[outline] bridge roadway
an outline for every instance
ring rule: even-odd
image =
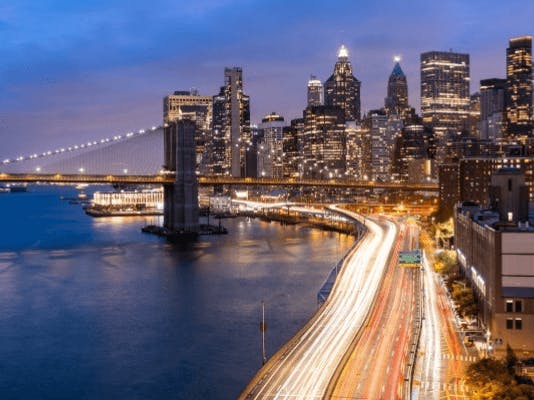
[[[236,186],[273,186],[306,187],[318,187],[368,189],[395,189],[405,191],[418,191],[437,192],[439,188],[437,184],[430,183],[426,184],[409,184],[401,183],[329,179],[327,180],[286,178],[282,179],[274,178],[239,178],[220,176],[198,176],[198,185],[203,186],[221,185]],[[20,174],[0,173],[0,182],[21,182],[32,183],[36,182],[47,183],[75,183],[114,184],[171,184],[175,182],[175,173],[166,173],[151,175],[130,175],[126,174],[116,175],[94,175],[81,173],[73,174],[48,174],[30,173]]]
[[[285,345],[279,350],[255,376],[240,395],[240,399],[318,399],[323,397],[331,379],[355,337],[367,320],[372,307],[398,237],[398,226],[389,220],[377,221],[368,218],[364,220],[368,231],[347,257],[340,274],[328,299],[311,320]],[[356,214],[347,212],[351,217],[362,219]]]

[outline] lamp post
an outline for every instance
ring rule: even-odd
[[[267,360],[266,353],[265,338],[265,334],[267,327],[266,323],[265,322],[265,305],[263,299],[261,303],[262,307],[262,318],[260,322],[260,329],[262,336],[262,365],[266,365],[265,364]]]

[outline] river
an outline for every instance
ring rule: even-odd
[[[352,243],[352,237],[300,226],[285,226],[240,218],[222,220],[229,231],[228,235],[206,236],[187,249],[167,244],[163,239],[139,232],[143,224],[154,223],[155,218],[123,217],[94,219],[85,215],[79,205],[71,205],[59,196],[76,197],[76,190],[70,186],[56,187],[33,186],[28,193],[0,194],[0,219],[3,225],[0,240],[0,399],[234,399],[261,365],[261,340],[259,326],[262,299],[266,303],[267,351],[269,356],[300,328],[317,308],[316,294],[330,270]]]

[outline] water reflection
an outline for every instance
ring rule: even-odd
[[[6,239],[0,249],[0,356],[2,363],[0,398],[78,398],[233,399],[261,364],[260,339],[258,326],[261,300],[266,302],[268,323],[267,348],[270,355],[291,336],[311,315],[316,307],[316,293],[330,269],[353,241],[344,235],[323,232],[299,226],[284,226],[237,218],[222,221],[231,234],[205,237],[188,249],[179,249],[154,236],[141,234],[139,228],[147,221],[136,217],[127,217],[109,221],[88,218],[78,209],[58,200],[57,192],[52,191],[26,197],[19,209],[15,203],[0,203],[1,216],[6,223],[14,224],[31,217],[33,230],[25,237],[14,236]]]

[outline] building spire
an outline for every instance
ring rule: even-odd
[[[399,62],[396,62],[392,71],[391,76],[404,77],[405,77],[405,75],[400,66]]]
[[[338,54],[338,59],[345,60],[347,60],[349,56],[348,50],[343,43],[339,49]]]

